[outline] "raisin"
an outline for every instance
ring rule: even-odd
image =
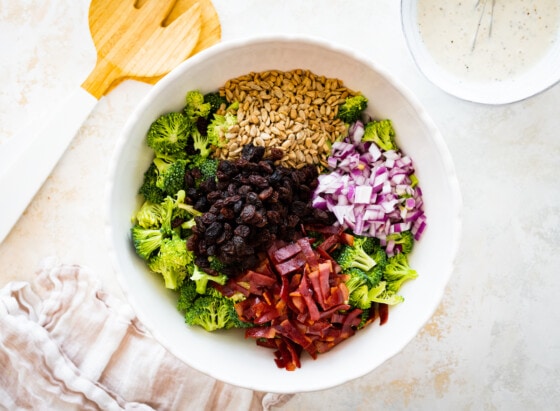
[[[248,222],[254,217],[256,210],[255,206],[251,204],[246,204],[241,211],[240,216],[241,220],[244,222]]]

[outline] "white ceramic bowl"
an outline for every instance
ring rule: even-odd
[[[141,321],[161,344],[185,363],[216,379],[235,385],[260,391],[284,393],[304,392],[329,388],[367,374],[399,351],[412,340],[437,308],[452,271],[452,265],[459,241],[461,200],[452,160],[441,136],[427,114],[407,90],[376,64],[356,54],[314,39],[282,36],[221,43],[191,58],[156,84],[129,119],[119,140],[113,160],[108,187],[107,224],[110,246],[122,288]],[[198,328],[189,328],[176,308],[173,294],[165,290],[159,277],[148,272],[143,261],[136,256],[129,237],[131,218],[139,203],[137,191],[152,155],[145,143],[145,135],[152,121],[159,115],[182,107],[185,94],[189,89],[215,90],[229,79],[249,72],[273,69],[286,70],[304,68],[323,75],[342,79],[349,88],[362,91],[370,99],[368,111],[372,115],[393,120],[401,148],[413,157],[424,194],[428,227],[411,257],[411,263],[419,273],[419,278],[403,287],[405,302],[391,309],[388,323],[380,327],[376,323],[315,360],[303,355],[301,368],[291,373],[275,366],[272,350],[257,347],[253,339],[245,340],[242,331],[208,333]]]

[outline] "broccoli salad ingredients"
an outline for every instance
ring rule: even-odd
[[[187,92],[183,109],[158,116],[146,134],[146,143],[155,153],[138,190],[143,202],[134,215],[131,236],[132,244],[151,272],[162,277],[163,286],[177,293],[177,307],[184,315],[186,324],[210,331],[244,328],[246,338],[254,338],[258,346],[274,349],[276,366],[292,371],[301,366],[301,355],[305,352],[314,359],[377,320],[383,325],[388,319],[389,307],[404,301],[400,291],[403,284],[419,276],[407,260],[426,225],[421,192],[411,158],[400,152],[391,120],[370,118],[365,114],[369,99],[344,87],[340,80],[325,78],[303,70],[254,73],[228,81],[224,87],[204,94],[196,89]],[[287,96],[292,102],[287,112],[281,100]]]

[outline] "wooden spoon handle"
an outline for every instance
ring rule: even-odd
[[[95,66],[81,86],[85,90],[98,100],[110,89],[112,84],[122,76],[122,70],[102,57],[98,56],[97,61]]]

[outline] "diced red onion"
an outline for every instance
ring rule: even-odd
[[[353,230],[355,234],[376,236],[387,249],[388,255],[400,249],[385,238],[388,234],[411,230],[416,239],[420,238],[426,226],[426,217],[423,210],[422,190],[417,185],[413,186],[411,177],[415,171],[412,159],[398,150],[384,151],[372,142],[360,142],[364,132],[364,123],[358,122],[350,126],[348,137],[342,141],[333,142],[331,154],[327,161],[331,173],[319,175],[319,183],[313,195],[313,206],[333,212],[339,225]]]

